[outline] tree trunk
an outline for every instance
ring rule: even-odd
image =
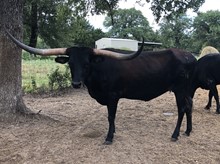
[[[22,14],[23,4],[22,0],[2,0],[0,7],[0,114],[7,114],[26,113],[28,110],[25,105],[22,98],[21,72],[21,54],[22,52],[20,48],[19,48],[9,40],[5,33],[4,27],[13,35],[21,41],[22,35]]]
[[[106,3],[109,9],[108,13],[111,19],[111,24],[113,27],[115,22],[114,21],[114,12],[113,8],[114,10],[114,6],[115,5],[111,4],[111,0],[110,2],[106,0],[104,2]]]
[[[37,43],[38,31],[38,21],[37,14],[38,10],[37,1],[33,1],[31,4],[31,34],[29,46],[34,47],[36,47]]]

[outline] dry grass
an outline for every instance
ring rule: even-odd
[[[116,132],[113,144],[108,146],[102,144],[106,135],[108,129],[107,112],[106,107],[99,104],[89,96],[87,91],[82,89],[76,90],[72,89],[64,93],[60,93],[60,96],[52,96],[44,95],[34,96],[26,95],[24,98],[26,105],[36,113],[41,110],[41,114],[48,117],[48,119],[25,119],[15,123],[7,124],[0,121],[0,163],[9,164],[108,164],[198,164],[220,164],[220,158],[219,154],[220,146],[220,142],[219,138],[220,134],[220,115],[215,114],[215,103],[209,112],[203,109],[207,102],[208,96],[208,92],[200,89],[196,92],[194,100],[193,121],[193,131],[189,137],[182,135],[186,127],[186,119],[184,118],[180,136],[177,142],[170,142],[171,135],[175,127],[177,119],[177,112],[175,100],[173,93],[168,92],[161,96],[148,102],[123,99],[119,102],[116,120]],[[174,115],[164,115],[165,112],[170,112]]]

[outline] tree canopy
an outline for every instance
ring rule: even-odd
[[[153,31],[149,24],[148,20],[142,15],[141,11],[136,10],[135,8],[130,8],[132,9],[118,9],[115,13],[113,17],[114,21],[114,26],[112,26],[110,17],[107,16],[105,19],[104,23],[105,27],[110,28],[109,33],[108,31],[108,36],[113,37],[125,38],[129,38],[134,39],[141,40],[142,37],[149,38],[151,39],[153,34]]]
[[[26,0],[24,7],[24,23],[26,31],[25,38],[30,38],[27,36],[31,36],[29,41],[26,39],[30,46],[36,47],[37,39],[38,37],[42,38],[47,45],[51,47],[56,47],[71,46],[75,44],[80,44],[84,41],[84,45],[89,46],[94,46],[94,40],[91,38],[98,39],[105,35],[99,30],[95,30],[84,17],[86,15],[84,10],[85,6],[81,2],[75,1],[48,0],[42,0],[38,1],[34,0]],[[84,36],[84,38],[81,37]]]
[[[157,23],[160,19],[160,18],[164,17],[167,19],[171,19],[186,13],[186,11],[190,9],[194,11],[195,12],[199,11],[198,10],[205,1],[205,0],[169,0],[145,0],[149,3],[151,1],[151,10],[153,11],[153,15],[155,16]]]
[[[194,11],[195,12],[199,11],[198,10],[205,1],[206,0],[177,0],[150,0],[131,0],[135,3],[139,3],[140,5],[144,2],[151,3],[151,9],[155,18],[157,22],[162,18],[164,17],[168,19],[187,13],[185,12],[190,9]],[[118,4],[120,1],[124,1],[126,3],[127,0],[83,0],[85,6],[87,6],[87,9],[91,9],[88,11],[90,11],[94,14],[101,14],[105,13],[109,14],[108,16],[114,15],[114,10],[118,9]]]
[[[158,25],[160,26],[159,33],[161,36],[161,41],[163,42],[163,46],[166,47],[174,47],[178,48],[187,49],[189,48],[191,43],[190,43],[189,39],[190,40],[192,29],[192,19],[191,19],[185,15],[180,15],[182,16],[179,16],[170,20],[168,20],[164,18],[160,24]]]
[[[196,47],[197,51],[206,46],[212,46],[220,50],[220,45],[219,41],[220,37],[220,11],[216,10],[217,11],[208,11],[204,13],[198,13],[198,15],[194,20],[193,26],[194,28],[193,39],[194,37],[194,47]]]
[[[96,30],[87,22],[86,22],[85,18],[89,13],[94,14],[102,14],[106,13],[109,18],[108,22],[108,26],[113,25],[115,26],[115,22],[118,21],[116,15],[118,12],[118,3],[121,1],[127,2],[127,0],[69,0],[65,1],[59,0],[24,0],[24,8],[25,42],[34,47],[36,46],[38,36],[49,46],[52,47],[57,47],[66,46],[74,44],[82,44],[84,39],[80,36],[76,35],[81,31],[88,32],[85,34],[89,34],[93,36],[100,37],[104,35],[100,30]],[[171,0],[166,1],[152,0],[132,0],[136,3],[144,2],[151,3],[151,8],[155,17],[157,21],[163,17],[165,17],[169,19],[187,11],[187,9],[192,9],[196,12],[204,2],[204,0],[191,0],[187,1],[183,0],[179,1]],[[132,30],[127,28],[127,32],[131,34],[136,38],[140,38],[140,33],[142,33],[144,27],[141,27],[137,30],[136,28],[133,32]],[[92,45],[96,38],[90,40],[89,44],[87,38],[85,45]],[[146,27],[150,30],[149,33],[152,33],[148,26],[148,21]],[[80,30],[73,27],[82,28]],[[82,26],[83,21],[86,25]],[[80,22],[81,25],[75,25]],[[146,34],[148,39],[149,34]],[[99,33],[102,35],[97,35]]]

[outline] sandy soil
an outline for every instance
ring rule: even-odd
[[[172,142],[170,139],[176,124],[177,118],[177,111],[173,93],[167,93],[153,100],[147,102],[121,99],[118,108],[116,123],[116,131],[114,143],[109,146],[103,144],[108,128],[106,107],[99,104],[89,96],[85,89],[78,90],[70,90],[54,95],[25,95],[24,99],[27,106],[36,113],[40,111],[40,114],[48,117],[43,118],[25,119],[11,123],[0,122],[0,163],[17,164],[81,164],[104,164],[108,163],[113,164],[190,164],[199,163],[220,164],[220,115],[215,114],[215,103],[211,110],[207,111],[203,109],[206,104],[208,92],[200,89],[197,90],[194,101],[193,122],[193,131],[190,137],[184,136],[182,134],[185,130],[185,118],[181,129],[181,136],[177,142]],[[170,111],[174,115],[165,115],[163,114]]]

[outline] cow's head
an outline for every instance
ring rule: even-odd
[[[43,56],[46,56],[63,55],[55,59],[56,62],[64,64],[64,63],[68,63],[71,71],[72,80],[72,84],[74,88],[79,88],[85,76],[88,72],[90,67],[91,62],[95,59],[99,58],[103,56],[107,56],[119,60],[127,60],[132,59],[136,57],[140,54],[143,49],[144,43],[144,39],[143,39],[141,47],[137,51],[130,54],[126,54],[114,52],[106,50],[102,50],[85,47],[79,47],[63,48],[43,49],[33,48],[26,45],[14,38],[10,33],[6,31],[6,32],[11,40],[17,45],[21,48],[31,53],[36,54]]]
[[[59,56],[55,58],[55,61],[62,64],[68,63],[70,68],[72,79],[72,86],[75,88],[80,88],[81,84],[84,80],[84,79],[89,72],[91,61],[92,63],[92,56],[95,56],[93,50],[93,49],[85,47],[70,47],[72,48],[67,48],[66,53],[67,56]],[[100,57],[102,56],[97,56]]]

